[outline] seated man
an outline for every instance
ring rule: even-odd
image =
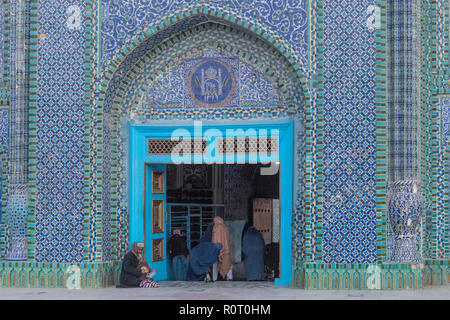
[[[125,256],[123,260],[122,265],[120,277],[120,287],[139,287],[148,286],[150,281],[146,281],[147,275],[153,276],[154,274],[152,274],[149,265],[145,262],[142,254],[144,250],[144,244],[141,242],[135,242],[132,246],[132,248]],[[153,287],[157,285],[150,283]]]

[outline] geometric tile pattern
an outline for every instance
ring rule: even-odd
[[[27,45],[28,41],[27,37],[28,13],[29,8],[27,3],[18,1],[11,4],[10,9],[11,19],[10,38],[10,55],[12,63],[10,65],[11,74],[16,75],[11,79],[10,116],[10,120],[11,132],[9,146],[10,171],[10,184],[27,184],[28,172],[27,160],[28,154],[28,140],[27,136],[28,124],[28,92],[29,86],[27,50]]]
[[[421,56],[423,64],[421,82],[421,99],[423,103],[419,105],[421,112],[421,124],[420,129],[421,133],[420,158],[421,158],[420,165],[421,179],[423,182],[424,210],[424,219],[423,237],[422,242],[423,246],[422,253],[425,259],[435,257],[434,250],[435,246],[433,225],[436,221],[435,217],[435,192],[433,167],[435,167],[434,159],[437,149],[430,147],[434,138],[433,129],[435,121],[434,98],[435,92],[434,88],[435,86],[436,62],[435,64],[436,52],[435,46],[436,44],[436,32],[439,32],[436,27],[436,13],[433,7],[429,6],[428,0],[421,1],[422,8],[421,12],[422,27],[421,25],[422,41],[422,51]]]
[[[5,109],[0,109],[0,143],[1,149],[3,153],[7,153],[8,149],[9,133],[9,109],[7,108],[3,108]]]
[[[437,167],[437,213],[435,229],[435,234],[437,254],[441,257],[450,257],[449,247],[450,243],[450,229],[449,196],[450,186],[449,182],[450,168],[449,162],[450,156],[450,146],[448,142],[448,137],[450,133],[450,96],[444,96],[439,99],[439,106],[440,112],[438,112],[440,117],[438,125],[440,126],[438,131],[440,134],[437,138],[439,142],[438,160]]]
[[[422,270],[412,265],[404,264],[384,264],[379,265],[373,264],[319,264],[310,264],[308,263],[294,269],[294,287],[298,287],[310,290],[372,290],[376,289],[381,290],[418,289],[422,289]]]
[[[366,26],[366,8],[374,2],[370,0],[358,1],[324,1],[324,42],[327,44],[323,51],[324,67],[324,156],[323,160],[324,180],[323,261],[337,263],[375,263],[377,258],[376,209],[375,204],[376,192],[375,187],[376,173],[375,82],[375,59],[376,55],[375,40],[375,33]]]
[[[39,57],[38,80],[37,137],[37,191],[35,221],[36,261],[45,262],[80,262],[83,258],[83,224],[84,220],[83,205],[84,185],[83,181],[84,165],[84,142],[82,138],[84,134],[84,80],[85,39],[82,12],[77,10],[84,7],[84,1],[62,0],[64,1],[39,0],[39,44],[38,53]]]
[[[9,53],[9,49],[8,45],[6,41],[9,37],[9,4],[7,0],[0,0],[0,104],[5,105],[9,104],[8,103],[9,83],[8,84],[9,72],[9,66],[8,61]]]
[[[308,127],[318,131],[306,131],[304,144],[304,132],[296,132],[298,139],[297,151],[299,174],[303,174],[303,164],[312,159],[302,157],[304,150],[317,159],[325,174],[306,173],[300,177],[299,195],[306,189],[304,206],[309,208],[317,200],[306,198],[318,190],[304,182],[323,181],[324,195],[323,220],[303,235],[304,217],[294,217],[297,226],[296,251],[305,239],[318,237],[319,261],[332,262],[331,269],[337,272],[338,285],[345,289],[346,267],[352,276],[362,265],[347,267],[344,263],[372,263],[376,261],[377,225],[378,202],[375,180],[379,154],[374,128],[380,114],[375,114],[375,60],[379,61],[375,49],[375,34],[365,28],[366,10],[375,0],[311,1],[324,19],[318,24],[315,16],[311,17],[313,34],[309,40],[306,13],[309,1],[229,0],[219,1],[177,0],[163,1],[129,0],[94,0],[104,8],[100,15],[102,47],[94,48],[104,69],[103,77],[115,69],[123,50],[141,42],[140,35],[152,33],[142,51],[119,67],[118,73],[127,74],[143,54],[178,32],[214,19],[205,12],[195,20],[155,32],[163,24],[173,26],[172,20],[179,21],[191,14],[189,10],[217,8],[221,18],[245,28],[250,20],[255,19],[256,24],[247,28],[267,37],[292,64],[298,75],[299,65],[310,58],[312,64],[320,58],[320,69],[324,68],[322,97],[312,96],[314,111],[307,106]],[[94,194],[92,204],[98,206],[96,193],[116,186],[120,192],[124,186],[105,183],[102,187],[99,172],[112,177],[119,168],[127,168],[126,159],[120,159],[117,168],[99,165],[87,180],[86,167],[90,164],[86,149],[95,150],[92,156],[98,158],[100,149],[106,153],[103,164],[111,163],[107,149],[98,148],[103,142],[97,133],[104,133],[105,140],[115,136],[108,126],[101,127],[102,123],[111,124],[122,116],[113,113],[102,118],[95,118],[104,110],[92,101],[93,119],[86,118],[86,95],[94,96],[106,88],[97,81],[98,90],[89,82],[93,76],[86,71],[92,52],[87,50],[99,29],[85,22],[84,17],[94,13],[82,10],[92,1],[62,1],[36,0],[39,4],[39,55],[31,58],[40,61],[31,69],[39,78],[35,135],[30,135],[36,146],[37,168],[36,213],[36,261],[85,262],[86,251],[101,252],[104,259],[113,257],[115,238],[119,232],[127,233],[126,216],[98,209],[101,221],[87,216],[86,194]],[[235,119],[268,118],[288,115],[288,109],[282,106],[273,108],[280,101],[285,101],[275,89],[262,109],[254,102],[264,100],[262,94],[274,85],[266,78],[267,87],[252,89],[253,77],[263,75],[255,65],[242,63],[243,57],[234,53],[232,48],[223,57],[240,57],[239,78],[246,79],[247,88],[240,83],[240,106],[232,110],[204,110],[196,108],[181,111],[161,110],[145,114],[151,119]],[[433,177],[433,197],[440,213],[431,217],[439,223],[437,230],[430,230],[434,243],[428,247],[440,248],[440,258],[448,252],[448,190],[448,162],[444,161],[448,149],[443,142],[434,152],[441,158],[429,155],[428,160],[441,163]],[[438,18],[438,36],[429,36],[427,76],[427,81],[443,66],[445,49],[442,30],[444,0],[440,0],[430,10]],[[1,281],[24,281],[14,270],[31,275],[29,279],[44,279],[40,285],[46,286],[59,281],[53,272],[62,268],[38,263],[34,266],[23,264],[16,269],[7,264],[1,264]],[[437,141],[444,138],[439,129],[446,133],[447,113],[442,109],[442,118],[425,121],[426,131],[424,141]],[[154,89],[139,77],[124,99],[130,107],[140,88]],[[308,266],[307,279],[315,280],[330,270],[323,271],[321,265]],[[103,205],[115,204],[126,215],[125,200],[103,197]],[[425,96],[428,104],[426,112],[428,118],[435,106],[431,106],[431,92],[434,84],[427,82]],[[87,279],[98,279],[94,265],[88,265],[84,271]],[[86,146],[86,123],[92,120],[92,144]],[[397,269],[403,286],[410,270],[399,265]],[[122,90],[120,76],[111,82],[111,93]],[[0,138],[4,143],[8,124],[0,119]],[[315,57],[318,29],[325,45]],[[323,121],[316,122],[317,111],[321,106],[317,99],[323,99]],[[171,76],[169,72],[160,72],[161,66],[152,65],[149,69],[158,71],[164,80]],[[6,59],[0,67],[0,77],[8,76]],[[324,140],[318,143],[311,134],[322,130]],[[5,20],[5,27],[0,32],[0,39],[10,31]],[[302,197],[297,202],[297,214],[303,211]],[[96,248],[96,237],[103,238],[102,248]],[[231,45],[233,38],[222,42],[219,36],[217,43]],[[25,207],[18,196],[16,208]],[[311,45],[311,58],[307,53],[308,41]],[[108,108],[114,101],[100,102]],[[87,190],[85,181],[94,182]],[[75,26],[81,16],[81,29]],[[291,57],[285,47],[294,49]],[[221,55],[214,52],[212,58]],[[430,34],[437,30],[433,27]]]
[[[0,78],[2,78],[0,82],[0,100],[1,104],[5,105],[9,105],[10,85],[10,65],[9,63],[11,58],[10,53],[10,41],[7,41],[11,38],[10,22],[11,18],[10,13],[10,1],[6,0],[0,0],[1,13],[0,14],[2,18],[0,21],[2,23],[1,32],[1,36],[2,40],[0,46],[1,49],[0,53],[2,62],[2,67],[0,70],[1,75]]]
[[[3,195],[2,191],[6,190],[6,183],[8,172],[8,166],[6,157],[8,152],[8,148],[9,144],[8,145],[9,133],[9,109],[0,109],[0,226],[3,222],[2,218],[3,206]]]
[[[394,181],[408,179],[415,179],[417,175],[417,124],[418,120],[417,103],[417,62],[418,58],[417,41],[417,9],[416,1],[404,1],[388,0],[388,37],[390,60],[389,84],[390,136],[389,142],[390,158],[390,166],[389,170],[390,180]]]
[[[450,97],[444,97],[440,99],[441,109],[441,142],[443,147],[447,146],[449,142],[450,130]]]
[[[27,208],[28,198],[26,192],[27,190],[20,187],[16,188],[10,185],[11,194],[8,195],[7,208],[7,216],[6,223],[7,223],[11,233],[10,232],[11,237],[26,237],[27,212]]]
[[[7,216],[5,222],[8,226],[11,238],[6,259],[17,260],[23,260],[27,258],[26,236],[27,232],[28,204],[28,146],[28,125],[29,77],[28,69],[29,65],[28,53],[29,9],[29,2],[19,1],[10,3],[10,21],[11,25],[9,41],[11,62],[9,66],[11,74],[15,76],[11,79],[10,114],[9,157],[9,171],[8,176],[9,188],[6,190],[8,199],[6,209]]]
[[[417,82],[418,78],[417,63],[419,56],[417,36],[419,15],[416,1],[407,2],[394,0],[390,0],[387,7],[388,13],[387,25],[390,61],[389,84],[389,175],[389,181],[396,181],[401,184],[400,180],[404,180],[403,185],[409,185],[408,179],[414,180],[418,178],[418,126],[419,122],[418,99],[417,95],[418,89]],[[392,231],[392,218],[387,225],[387,260],[395,259],[396,262],[400,262],[396,253],[396,243],[403,241],[392,239],[396,236]],[[421,251],[421,217],[419,217],[418,233],[410,240],[411,250],[415,260],[421,259],[415,250]],[[412,256],[403,256],[405,262],[411,262]],[[412,193],[412,184],[409,189],[403,192]],[[396,208],[389,208],[389,213],[394,212]],[[388,190],[388,199],[391,196]]]
[[[307,20],[306,7],[307,1],[303,0],[295,1],[284,0],[275,2],[268,0],[246,0],[242,1],[222,0],[203,1],[195,0],[172,0],[166,1],[124,0],[102,0],[102,40],[103,48],[102,65],[107,64],[115,52],[122,47],[126,40],[132,37],[145,27],[170,12],[183,12],[186,8],[206,3],[210,5],[218,5],[225,10],[229,10],[244,17],[256,20],[270,30],[278,33],[282,39],[291,44],[295,51],[302,59],[306,59],[307,41]]]
[[[4,73],[3,75],[4,59],[3,53],[4,51],[4,24],[4,11],[3,4],[0,0],[0,92],[4,91],[3,90],[3,81]]]
[[[448,161],[450,149],[444,134],[446,130],[446,116],[445,107],[447,98],[450,94],[450,88],[448,84],[448,78],[449,54],[448,50],[449,36],[448,24],[450,4],[447,0],[438,0],[434,2],[427,0],[421,0],[422,40],[422,67],[421,81],[422,97],[421,138],[421,177],[424,182],[424,210],[425,208],[423,235],[423,257],[431,259],[448,259],[450,255],[450,219],[449,208],[450,204],[449,169]]]
[[[431,33],[424,45],[426,52],[425,61],[427,74],[423,77],[426,94],[426,108],[427,122],[425,122],[427,134],[424,138],[425,149],[429,150],[423,162],[430,164],[425,172],[429,187],[427,191],[428,203],[428,211],[426,215],[426,256],[435,259],[448,259],[450,255],[450,229],[449,164],[449,147],[443,135],[445,128],[445,119],[446,115],[443,107],[450,93],[448,82],[447,66],[449,62],[448,44],[449,40],[448,26],[449,10],[449,3],[445,0],[437,0],[433,6],[427,6],[428,1],[424,1],[425,13],[427,18],[426,22],[427,34]]]
[[[4,262],[0,262],[0,288],[67,288],[67,283],[74,272],[69,270],[72,264],[66,263],[53,263],[31,262],[20,263]],[[110,263],[84,263],[77,266],[80,268],[80,288],[97,288],[110,287],[119,284],[119,278],[121,267],[121,262],[114,262]]]

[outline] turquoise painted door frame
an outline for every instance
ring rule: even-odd
[[[263,137],[274,136],[278,137],[279,152],[267,155],[243,154],[235,155],[233,159],[213,151],[208,155],[194,155],[188,159],[184,158],[184,163],[218,163],[226,164],[247,162],[266,162],[279,163],[280,183],[280,277],[274,280],[276,285],[292,285],[292,229],[294,158],[294,122],[289,120],[265,122],[256,121],[210,122],[206,121],[199,123],[189,122],[169,123],[159,122],[142,125],[130,125],[130,201],[129,205],[130,213],[129,233],[130,245],[135,241],[144,241],[144,203],[143,199],[144,181],[144,166],[149,165],[177,163],[170,155],[148,155],[148,139],[171,139],[175,132],[177,137],[206,138],[209,150],[216,150],[214,144],[218,137],[230,138],[230,132],[236,137]],[[164,252],[167,246],[164,242]]]
[[[151,268],[157,270],[157,274],[153,277],[155,281],[170,279],[169,262],[167,258],[165,245],[167,241],[166,224],[167,220],[166,209],[166,164],[152,164],[144,163],[144,185],[143,196],[145,200],[144,205],[144,216],[143,227],[145,231],[143,234],[143,239],[145,246],[145,251],[144,256],[146,261],[150,263]],[[158,250],[162,258],[152,256],[152,250],[154,246],[159,246]],[[158,215],[161,219],[161,224],[154,224],[153,218]],[[154,190],[154,180],[161,184],[161,189]]]

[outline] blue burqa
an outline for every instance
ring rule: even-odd
[[[214,223],[210,223],[207,228],[207,229],[203,234],[200,240],[200,242],[211,242],[212,240],[212,233],[214,225]]]
[[[219,243],[213,243],[205,241],[206,242],[201,242],[191,250],[186,278],[186,280],[191,281],[200,281],[204,279],[207,273],[210,269],[214,263],[216,263],[220,252],[223,246]]]
[[[242,251],[244,262],[247,278],[250,282],[251,280],[260,281],[264,280],[264,255],[265,243],[263,238],[260,232],[252,226],[245,230],[243,235],[242,246]]]

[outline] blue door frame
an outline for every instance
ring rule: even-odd
[[[205,121],[195,127],[193,122],[185,123],[153,123],[142,125],[130,125],[130,204],[129,235],[130,245],[136,241],[143,241],[144,237],[144,167],[149,164],[170,164],[175,163],[170,155],[148,155],[148,139],[170,139],[175,131],[185,139],[188,135],[193,138],[204,137],[208,139],[211,135],[221,134],[224,138],[227,130],[234,130],[235,137],[264,136],[278,130],[278,138],[279,150],[278,154],[270,154],[269,158],[252,155],[238,155],[234,162],[230,162],[229,158],[215,154],[211,154],[214,158],[214,163],[230,163],[256,161],[280,162],[280,277],[274,280],[276,285],[291,285],[292,279],[292,229],[294,158],[294,141],[293,137],[294,125],[293,121],[281,121],[261,122],[257,121],[211,122]],[[211,158],[207,158],[200,155],[193,155],[187,163],[211,163]],[[214,143],[214,139],[210,139],[211,143]],[[213,145],[207,142],[208,146]]]

